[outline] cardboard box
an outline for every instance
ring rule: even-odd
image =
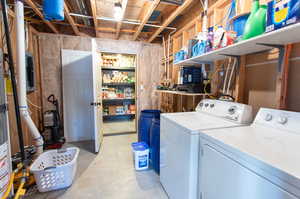
[[[300,1],[298,0],[273,0],[268,3],[267,19],[267,23],[266,32],[269,32],[280,29],[289,25],[297,23],[300,21]]]
[[[116,106],[109,106],[109,115],[115,115],[116,113]]]

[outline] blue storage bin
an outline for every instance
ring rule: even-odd
[[[183,84],[199,84],[203,81],[202,78],[202,68],[198,67],[184,67],[183,70]]]
[[[160,119],[153,118],[152,123],[150,131],[150,164],[156,173],[159,174],[160,170]]]
[[[43,0],[43,12],[45,19],[49,21],[54,20],[64,20],[64,0]]]
[[[141,142],[143,141],[149,145],[150,145],[150,130],[153,118],[158,119],[160,118],[160,110],[142,110],[140,116],[139,120],[138,135],[138,141]]]
[[[237,37],[243,36],[244,33],[244,29],[247,21],[250,14],[248,13],[246,14],[244,14],[237,17],[233,18],[232,27],[233,25],[233,30],[237,33]]]

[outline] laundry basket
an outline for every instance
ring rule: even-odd
[[[38,189],[41,192],[45,192],[65,188],[71,186],[76,172],[77,164],[77,158],[80,150],[76,147],[69,147],[71,148],[56,150],[50,150],[40,155],[33,163],[30,168],[30,172],[33,173],[35,178]]]

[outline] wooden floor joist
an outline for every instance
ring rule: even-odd
[[[34,11],[43,21],[54,33],[59,34],[59,32],[55,26],[50,22],[46,20],[45,19],[42,13],[39,9],[33,2],[32,0],[24,0],[25,3],[31,7]]]
[[[91,8],[93,19],[95,31],[96,37],[99,37],[98,30],[97,31],[98,26],[97,13],[97,11],[96,0],[90,0]]]
[[[133,41],[134,39],[135,41],[141,32],[144,26],[147,22],[151,16],[154,10],[156,9],[160,2],[160,0],[154,0],[146,10],[146,12],[142,19],[142,21],[133,37]]]
[[[75,23],[74,19],[73,19],[71,15],[70,17],[70,12],[68,7],[66,3],[64,3],[64,11],[65,15],[73,30],[75,34],[75,35],[80,36],[80,32],[78,28]]]
[[[179,15],[194,1],[192,0],[185,0],[183,4],[176,9],[164,22],[162,26],[163,27],[161,27],[156,31],[155,32],[148,41],[148,42],[152,42],[168,25]]]
[[[127,8],[128,0],[122,0],[122,9],[121,18],[119,22],[118,21],[117,26],[116,39],[120,38],[119,37],[120,31],[122,26],[122,22],[124,18],[125,14]]]

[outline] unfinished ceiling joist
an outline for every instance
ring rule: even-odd
[[[98,31],[97,28],[98,28],[97,13],[96,0],[90,0],[92,14],[94,25],[96,37],[99,37]]]
[[[151,37],[148,41],[148,42],[152,42],[165,28],[166,27],[179,15],[194,1],[192,0],[185,0],[185,2],[174,11],[164,22],[161,28],[158,29]]]
[[[43,21],[54,33],[59,34],[59,32],[54,25],[50,22],[46,20],[45,19],[43,15],[39,9],[33,2],[32,0],[24,0],[24,2],[30,6],[34,11]]]
[[[110,32],[115,33],[118,31],[114,28],[106,27],[99,27],[95,30],[97,31],[104,32]],[[25,17],[25,20],[30,23],[33,24],[40,24],[44,22],[41,20]],[[81,24],[76,24],[78,23],[74,24],[78,27],[82,28],[91,29],[95,29],[95,27],[93,26],[89,26]],[[120,32],[125,33],[132,34],[136,32],[135,30],[129,29],[121,29]],[[53,24],[64,25],[71,26],[70,24],[65,22],[59,21],[54,21]]]
[[[125,14],[127,8],[128,0],[122,0],[122,7],[121,20],[117,23],[117,27],[116,38],[117,39],[119,38],[120,30],[121,30],[122,22],[124,18]]]
[[[64,9],[66,17],[72,28],[74,32],[77,36],[80,36],[80,32],[78,28],[75,23],[74,19],[73,19],[71,15],[70,17],[70,12],[68,6],[67,7],[66,3],[64,3]]]
[[[149,8],[148,8],[146,13],[142,20],[142,21],[138,28],[136,33],[134,34],[133,39],[134,40],[136,40],[139,35],[141,32],[143,28],[151,16],[154,10],[156,9],[160,2],[160,0],[154,0],[151,4]]]

